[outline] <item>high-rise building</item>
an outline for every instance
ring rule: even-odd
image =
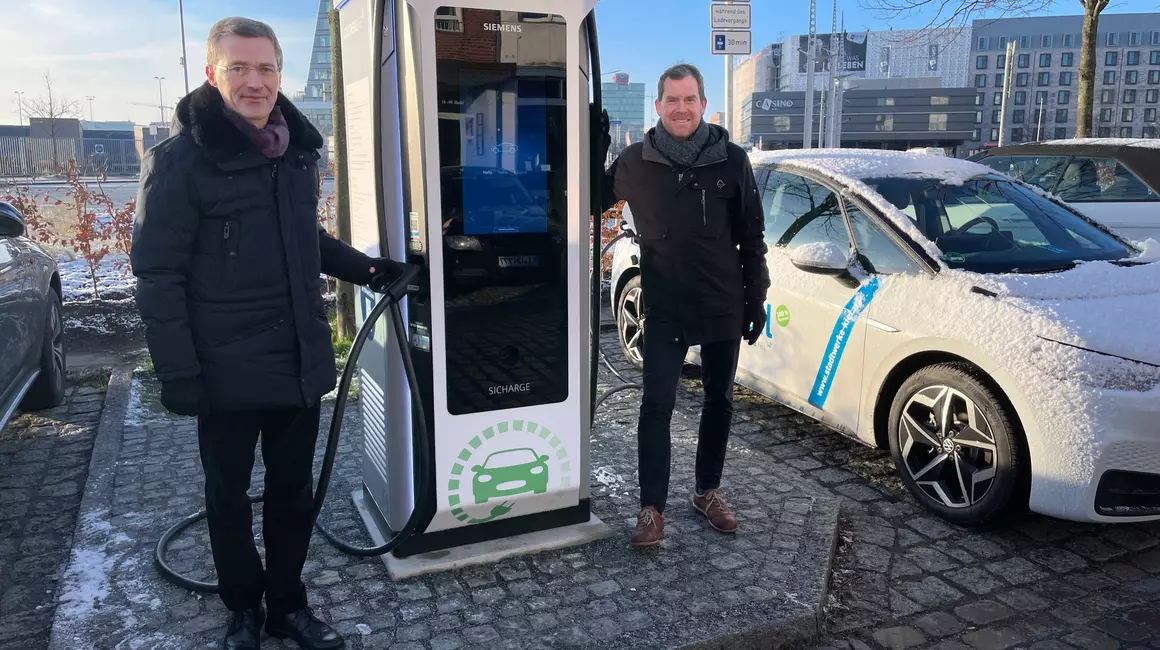
[[[976,110],[973,149],[997,145],[1002,128],[1010,143],[1075,137],[1076,132],[1083,15],[974,21],[968,85],[974,87]],[[1160,13],[1101,14],[1098,33],[1092,131],[1095,137],[1158,137],[1157,110],[1160,106]],[[1001,118],[1007,44],[1015,42],[1015,60],[1006,121]]]
[[[610,152],[617,153],[629,144],[641,141],[646,130],[645,121],[645,84],[630,82],[628,73],[619,72],[614,74],[612,82],[604,82],[601,86],[603,107],[608,111],[610,122],[610,133],[612,141]]]
[[[319,0],[319,5],[305,89],[299,92],[294,93],[291,99],[295,105],[320,132],[328,143],[333,135],[331,67],[331,45],[329,19],[332,4],[332,0]]]

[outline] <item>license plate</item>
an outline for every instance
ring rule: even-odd
[[[536,267],[540,265],[540,256],[536,255],[526,255],[522,256],[500,256],[498,259],[498,264],[500,268],[517,268]]]

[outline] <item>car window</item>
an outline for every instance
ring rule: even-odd
[[[1059,183],[1068,160],[1067,156],[1020,155],[1016,156],[990,156],[979,161],[996,170],[1028,183],[1033,184],[1045,190],[1051,191]]]
[[[1068,268],[1078,261],[1113,260],[1130,256],[1131,250],[1122,243],[1066,208],[1048,200],[1024,185],[987,174],[961,183],[952,183],[938,179],[898,178],[868,179],[866,184],[884,196],[905,191],[917,197],[922,211],[920,231],[941,250],[948,266],[985,273],[1031,272]]]
[[[1063,172],[1060,183],[1054,191],[1062,200],[1076,202],[1153,201],[1157,201],[1158,197],[1146,185],[1121,163],[1111,158],[1074,157],[1069,162]]]
[[[846,202],[846,211],[860,259],[870,273],[887,274],[918,272],[918,267],[893,241],[854,204]]]
[[[764,201],[768,201],[765,206],[766,220],[766,241],[769,246],[792,247],[815,242],[830,241],[848,249],[851,244],[836,194],[825,187],[807,179],[793,174],[772,172],[768,181]]]

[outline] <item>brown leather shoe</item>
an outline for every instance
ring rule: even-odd
[[[730,534],[735,533],[738,528],[738,522],[724,498],[722,491],[718,488],[708,490],[700,496],[694,491],[692,503],[695,509],[708,520],[711,527],[718,532]]]
[[[631,546],[636,549],[647,548],[659,546],[664,530],[664,517],[654,507],[650,506],[638,512],[638,522],[634,533],[631,538]]]

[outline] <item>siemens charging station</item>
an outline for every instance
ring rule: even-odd
[[[592,422],[591,299],[589,82],[591,12],[597,0],[477,0],[464,7],[435,0],[347,0],[339,4],[352,242],[357,249],[421,266],[420,280],[401,304],[419,395],[411,393],[393,328],[376,325],[358,359],[363,430],[362,489],[353,496],[374,539],[390,539],[414,514],[420,518],[416,530],[385,559],[395,574],[400,558],[445,557],[447,549],[467,547],[470,555],[500,556],[592,540],[608,531],[589,511],[589,435]],[[418,500],[416,440],[429,440],[428,499]],[[364,290],[355,304],[364,321],[381,296]],[[417,433],[411,405],[421,405],[429,431]]]

